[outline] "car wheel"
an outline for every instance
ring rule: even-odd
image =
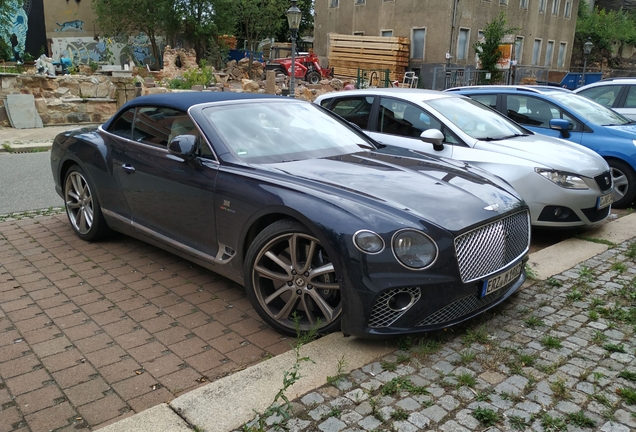
[[[246,292],[253,306],[262,318],[278,332],[293,336],[297,336],[297,330],[306,331],[315,329],[322,333],[339,330],[342,307],[342,298],[338,279],[332,262],[326,249],[310,231],[300,223],[289,220],[280,220],[265,228],[253,241],[248,251],[244,269]]]
[[[315,71],[311,71],[306,75],[305,80],[311,84],[318,84],[321,80],[322,78],[319,72]]]
[[[608,162],[614,187],[614,200],[613,207],[618,208],[624,208],[629,207],[632,203],[636,194],[636,174],[630,166],[624,162],[619,160],[611,159]]]
[[[68,171],[65,178],[64,189],[64,197],[67,216],[75,233],[84,240],[91,241],[100,239],[111,233],[103,217],[100,206],[96,197],[92,192],[96,189],[83,170],[78,165],[74,165]]]

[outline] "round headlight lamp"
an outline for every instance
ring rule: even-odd
[[[375,254],[379,253],[384,249],[385,245],[384,241],[377,233],[367,230],[360,230],[354,234],[353,238],[354,244],[358,249],[365,253],[370,254]]]
[[[438,254],[438,249],[436,244],[430,237],[423,233],[412,229],[405,229],[395,233],[392,240],[392,247],[395,258],[403,265],[408,268],[419,270],[426,268],[433,264]]]

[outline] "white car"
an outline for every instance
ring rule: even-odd
[[[609,78],[580,87],[573,92],[589,98],[615,111],[632,120],[636,120],[636,78]]]
[[[609,166],[603,158],[593,151],[577,144],[560,139],[533,133],[480,103],[459,95],[429,90],[390,88],[376,88],[328,93],[318,97],[315,102],[358,126],[379,143],[396,146],[465,162],[485,169],[505,180],[513,186],[530,207],[532,225],[547,227],[572,227],[598,224],[609,216],[614,194]],[[567,121],[563,121],[562,127],[567,128]]]

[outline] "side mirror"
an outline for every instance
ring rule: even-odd
[[[571,126],[569,121],[564,119],[551,119],[549,122],[549,126],[551,129],[558,130],[561,132],[561,136],[564,138],[569,138],[570,136],[569,130]]]
[[[171,154],[178,156],[186,160],[192,160],[196,155],[198,144],[198,140],[196,136],[192,135],[178,135],[170,140],[168,144],[168,149]]]
[[[419,138],[424,142],[433,144],[433,149],[436,151],[440,151],[444,149],[443,143],[444,139],[444,136],[442,132],[436,129],[429,129],[422,132]]]

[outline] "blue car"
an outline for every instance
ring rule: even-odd
[[[453,88],[446,91],[468,96],[506,115],[514,121],[535,132],[565,139],[578,143],[595,151],[607,161],[610,167],[615,191],[614,207],[619,208],[631,207],[636,195],[636,122],[631,120],[600,104],[563,88],[542,86],[474,86]]]

